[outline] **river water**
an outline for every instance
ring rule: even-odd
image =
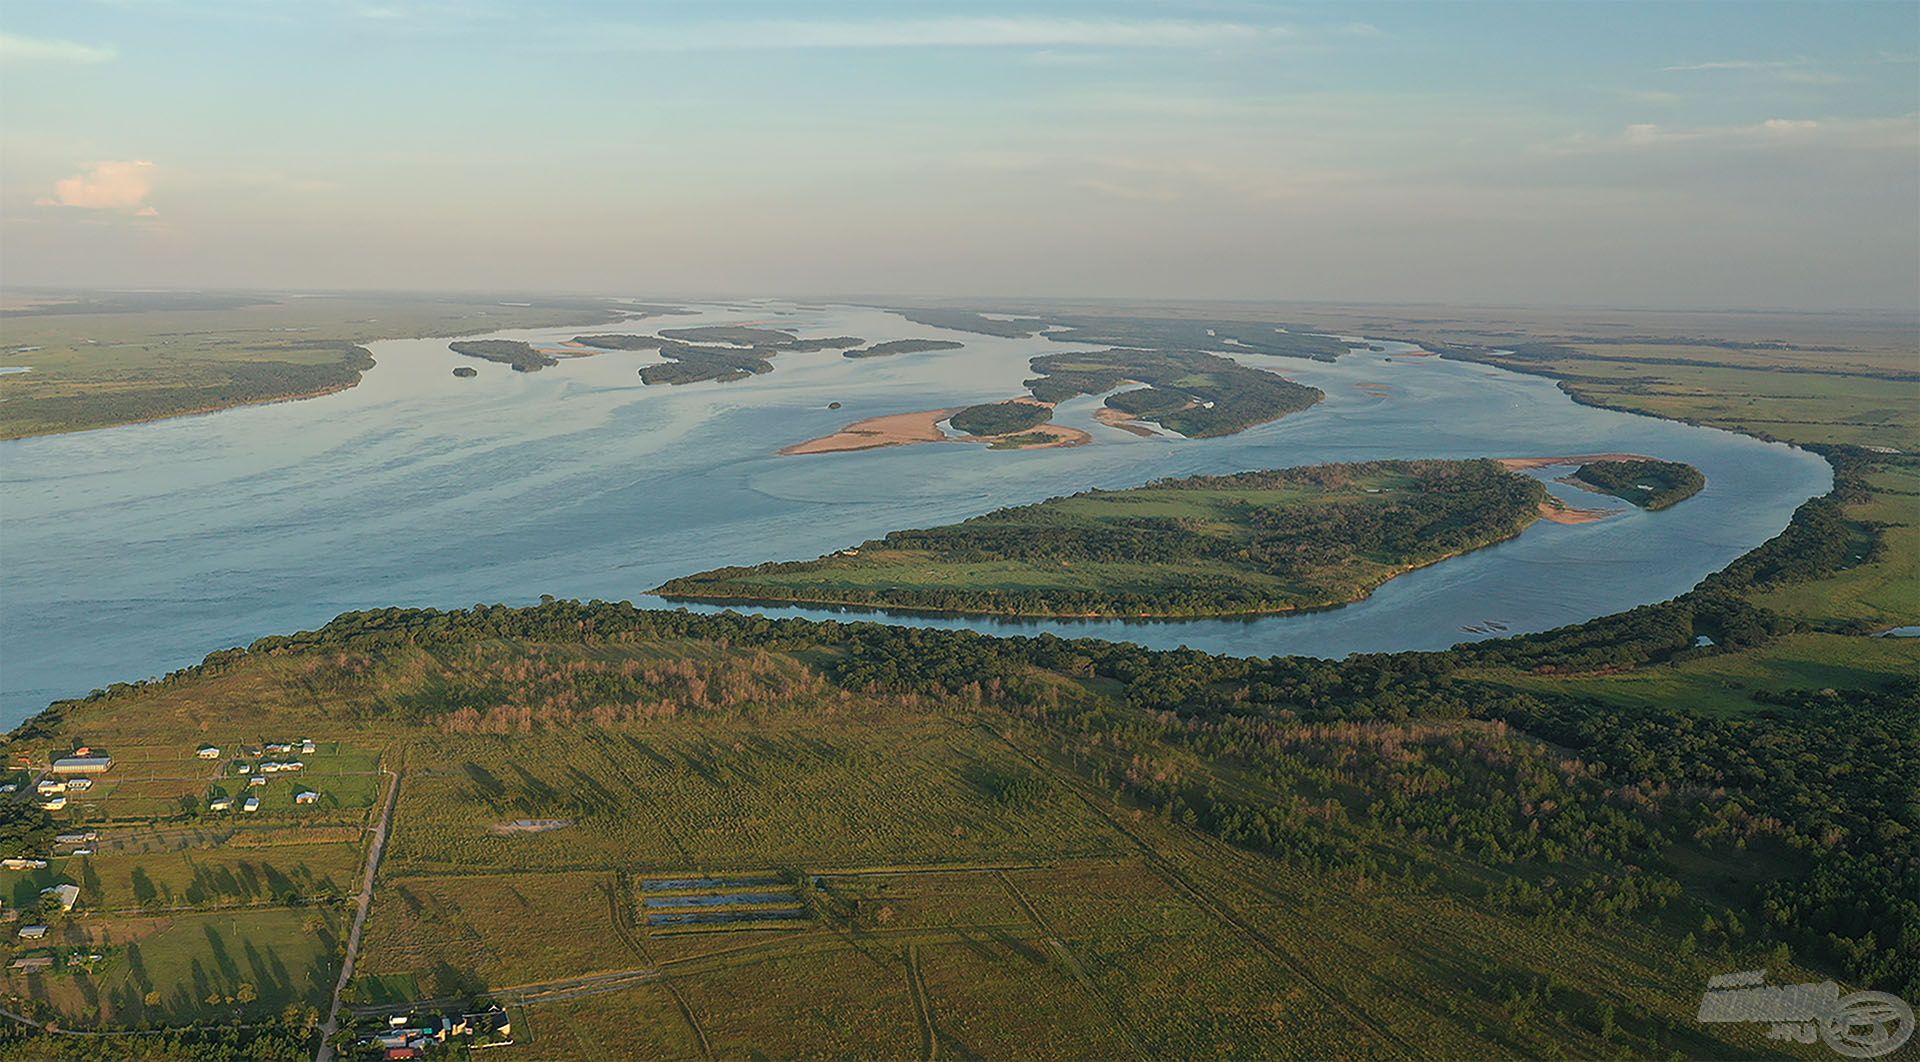
[[[834,351],[777,356],[773,373],[730,384],[642,387],[636,372],[655,352],[606,352],[526,375],[450,353],[443,338],[370,343],[377,365],[356,388],[325,397],[89,432],[0,443],[0,723],[10,724],[57,698],[191,664],[213,650],[320,624],[343,610],[395,605],[459,607],[479,602],[533,603],[541,595],[636,600],[669,577],[725,564],[813,557],[899,528],[935,524],[1093,487],[1119,488],[1161,477],[1384,458],[1554,455],[1622,451],[1691,462],[1708,476],[1705,491],[1675,508],[1569,527],[1541,522],[1515,540],[1400,577],[1358,604],[1324,612],[1249,620],[1142,623],[896,617],[905,622],[1002,632],[1089,635],[1239,654],[1314,654],[1445,648],[1492,621],[1515,633],[1551,628],[1674,596],[1780,530],[1797,504],[1830,488],[1830,470],[1816,455],[1734,434],[1575,405],[1545,379],[1405,353],[1353,353],[1335,364],[1239,353],[1232,356],[1324,389],[1328,399],[1311,410],[1223,439],[1141,438],[1093,421],[1094,397],[1063,404],[1055,420],[1091,431],[1095,444],[1071,449],[993,452],[980,445],[936,444],[785,458],[775,450],[869,416],[1016,396],[1032,355],[1080,348],[1039,339],[1003,339],[929,328],[876,309],[754,303],[620,326],[504,332],[497,336],[555,344],[576,333],[761,322],[797,327],[801,335],[955,339],[963,349],[854,361]],[[1549,483],[1575,506],[1627,508],[1623,503]],[[841,615],[820,610],[767,608],[769,615]]]

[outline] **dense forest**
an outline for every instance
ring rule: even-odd
[[[558,360],[537,350],[526,342],[514,340],[464,340],[450,343],[449,349],[462,355],[504,364],[519,372],[533,372],[558,364]]]
[[[857,346],[865,340],[848,336],[800,339],[784,331],[740,326],[709,326],[662,330],[659,339],[647,345],[656,346],[669,363],[644,366],[638,372],[645,385],[675,385],[706,381],[729,382],[773,371],[772,358],[781,353],[808,352]],[[588,338],[636,342],[646,337],[617,336]],[[623,345],[618,349],[641,349],[633,345]],[[688,340],[700,340],[699,346]]]
[[[1018,433],[1048,422],[1053,412],[1049,407],[1033,402],[1014,400],[1004,402],[981,404],[967,407],[952,416],[949,421],[956,430],[975,436],[991,436]]]
[[[1055,404],[1080,394],[1101,394],[1133,381],[1150,387],[1108,396],[1105,404],[1191,438],[1224,436],[1310,407],[1325,396],[1318,389],[1294,383],[1274,373],[1242,366],[1225,357],[1196,351],[1138,351],[1118,349],[1084,354],[1052,354],[1032,358],[1031,368],[1042,375],[1025,383],[1036,399]]]
[[[1128,490],[1091,492],[993,512],[954,525],[898,532],[818,560],[725,568],[672,580],[657,590],[666,597],[822,603],[1017,615],[1199,616],[1277,611],[1352,602],[1397,573],[1518,534],[1533,522],[1546,493],[1538,483],[1485,460],[1392,462],[1321,466],[1157,482]]]
[[[1584,463],[1573,474],[1573,478],[1600,491],[1622,498],[1651,511],[1668,508],[1697,494],[1705,485],[1705,478],[1696,468],[1683,463],[1655,460],[1610,460]]]

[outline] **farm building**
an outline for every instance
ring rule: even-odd
[[[47,860],[38,858],[18,857],[9,857],[0,860],[0,867],[9,870],[18,870],[41,869],[48,866]]]
[[[249,778],[248,783],[250,787],[256,787],[265,786],[269,780],[263,775],[255,775]]]
[[[269,753],[286,753],[291,752],[293,747],[291,743],[278,742],[276,743],[270,743],[264,746],[265,751]]]
[[[80,894],[79,886],[69,883],[49,887],[41,890],[41,896],[52,895],[56,897],[61,906],[63,912],[72,910]]]
[[[209,806],[209,810],[214,811],[227,811],[232,809],[234,805],[234,800],[231,796],[220,795],[210,799]]]
[[[76,778],[66,783],[68,791],[73,792],[77,792],[89,790],[93,787],[94,783],[92,779],[83,777],[81,778]]]
[[[64,780],[50,778],[40,779],[36,786],[36,791],[42,795],[65,792],[69,784]]]
[[[261,804],[259,797],[255,796],[249,796],[242,805],[242,811],[248,813],[257,812]]]
[[[195,752],[198,758],[211,760],[219,758],[221,751],[220,747],[208,745],[200,748]]]
[[[48,926],[41,924],[34,925],[24,925],[17,931],[17,936],[22,939],[42,939],[48,934]]]
[[[83,831],[59,834],[55,838],[56,843],[67,844],[82,843],[96,840],[98,836],[97,831],[87,830]]]
[[[62,795],[56,795],[40,801],[38,805],[41,809],[51,811],[63,809],[67,804],[67,798]]]
[[[24,956],[14,959],[10,965],[11,969],[30,974],[50,970],[54,964],[53,955],[42,955]]]
[[[104,773],[111,768],[113,761],[109,755],[78,755],[55,760],[50,767],[56,775],[83,775]]]
[[[320,794],[314,791],[301,791],[295,795],[294,799],[296,804],[304,805],[315,804],[319,801]]]
[[[300,744],[299,751],[303,754],[314,754],[317,750],[315,743],[310,739],[303,739]]]

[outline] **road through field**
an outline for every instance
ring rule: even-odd
[[[362,887],[360,891],[340,975],[333,994],[327,1018],[320,1030],[321,1042],[316,1054],[316,1062],[331,1062],[334,1054],[331,1038],[337,1032],[344,991],[351,977],[366,918],[371,905],[375,880],[397,800],[400,778],[397,773],[386,771],[391,780],[388,796],[372,837]]]

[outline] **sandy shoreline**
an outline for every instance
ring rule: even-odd
[[[1080,429],[1048,424],[1004,435],[953,437],[942,431],[938,424],[966,407],[951,407],[880,416],[848,424],[834,433],[781,448],[777,453],[784,456],[858,451],[883,447],[934,442],[984,443],[1001,449],[1031,449],[1060,448],[1083,445],[1092,441],[1091,436]],[[1013,446],[996,446],[1006,440],[1031,434],[1051,437],[1050,442]],[[1029,399],[1034,404],[1045,404]]]

